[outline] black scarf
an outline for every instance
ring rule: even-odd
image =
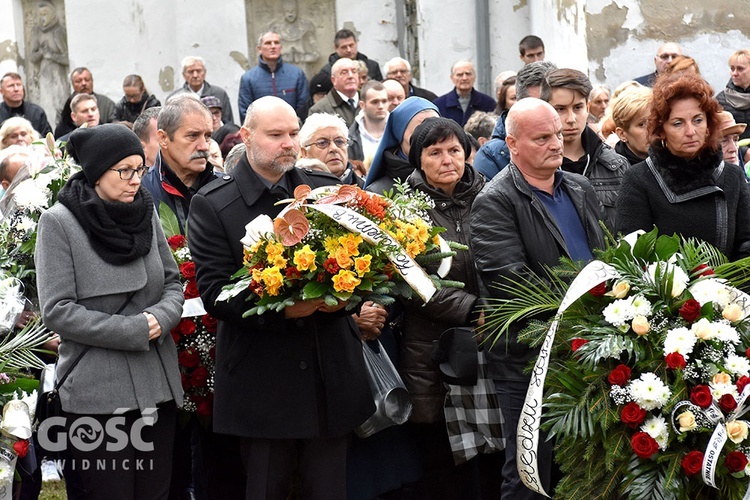
[[[88,236],[93,248],[102,259],[110,264],[117,265],[128,263],[144,256],[150,251],[153,235],[152,230],[153,202],[149,192],[144,188],[139,189],[132,203],[108,202],[99,197],[94,188],[88,185],[82,171],[72,176],[58,194],[58,200],[72,212]]]
[[[616,143],[614,150],[619,154],[626,158],[631,166],[644,161],[645,159],[638,156],[627,146],[628,145],[621,140]]]
[[[681,158],[671,153],[667,148],[653,143],[649,148],[649,155],[657,170],[669,188],[677,195],[684,194],[704,186],[716,185],[715,173],[717,167],[722,163],[722,155],[721,150],[712,150],[706,147],[696,156],[690,159]]]

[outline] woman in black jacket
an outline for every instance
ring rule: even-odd
[[[700,76],[688,73],[676,73],[659,78],[654,86],[649,124],[649,130],[652,140],[648,158],[625,173],[617,205],[616,229],[625,234],[638,229],[649,230],[655,225],[662,234],[679,234],[686,237],[694,237],[709,242],[733,260],[750,255],[750,191],[739,166],[724,163],[719,145],[721,134],[719,119],[720,108],[711,88]]]
[[[128,122],[132,124],[145,109],[162,105],[160,101],[153,95],[148,92],[141,77],[135,74],[132,74],[125,77],[123,84],[124,97],[115,105],[115,120],[118,121]]]
[[[747,123],[750,118],[750,50],[746,49],[736,51],[729,57],[729,64],[731,77],[725,89],[717,95],[717,99],[723,108],[734,116],[736,123]],[[750,138],[750,129],[747,129],[741,134],[740,139]]]
[[[470,248],[455,255],[447,279],[462,281],[466,286],[462,289],[446,287],[439,290],[428,303],[408,303],[404,314],[400,369],[405,383],[412,397],[413,411],[410,421],[410,429],[416,434],[424,459],[424,477],[417,487],[420,492],[426,492],[429,498],[471,498],[478,485],[475,481],[477,459],[455,467],[449,444],[443,408],[446,390],[442,382],[437,364],[431,358],[434,343],[447,328],[459,326],[476,326],[484,321],[477,311],[479,296],[479,285]],[[406,180],[413,189],[427,193],[435,201],[435,207],[428,212],[433,224],[447,228],[444,238],[469,246],[470,242],[469,217],[473,201],[484,185],[484,180],[466,161],[471,151],[469,142],[457,122],[443,118],[428,118],[415,130],[411,140],[409,160],[415,170]]]

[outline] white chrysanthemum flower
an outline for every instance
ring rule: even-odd
[[[642,408],[649,411],[662,407],[667,401],[671,394],[670,390],[653,372],[648,372],[643,374],[637,379],[630,382],[628,386],[628,390],[633,400]]]
[[[735,354],[729,354],[726,358],[724,364],[726,370],[736,376],[746,376],[750,375],[750,361],[744,356],[739,356]]]
[[[647,270],[647,273],[652,283],[655,283],[655,274],[658,267],[661,271],[661,276],[663,277],[670,273],[673,273],[673,281],[671,293],[671,297],[676,297],[682,294],[686,288],[689,281],[689,277],[682,268],[672,263],[661,261],[650,264]]]
[[[3,459],[0,462],[0,487],[4,487],[8,488],[11,486],[14,475],[14,467],[12,467],[10,463]]]
[[[36,222],[28,216],[21,216],[16,224],[16,229],[23,232],[28,234],[33,231],[36,227]]]
[[[648,299],[640,295],[638,295],[632,298],[632,308],[635,317],[639,315],[649,317],[652,313],[652,305]]]
[[[740,336],[736,329],[726,320],[721,320],[713,323],[715,330],[715,337],[716,339],[724,342],[728,342],[736,345],[740,343]]]
[[[49,200],[51,193],[47,188],[39,189],[33,179],[26,179],[17,185],[14,189],[13,193],[15,202],[18,207],[31,211],[35,210],[39,210],[48,206]]]
[[[631,298],[614,300],[613,302],[604,308],[603,312],[604,320],[617,327],[623,326],[634,317]]]
[[[706,279],[702,279],[690,286],[689,291],[693,296],[702,306],[708,302],[712,302],[716,304],[722,309],[730,302],[730,291],[722,280],[715,278],[710,278]]]
[[[710,382],[709,385],[712,395],[715,401],[718,401],[722,396],[726,394],[730,394],[736,399],[738,399],[739,395],[737,391],[736,385],[732,383],[720,383]]]
[[[697,338],[693,332],[684,327],[680,327],[668,330],[664,345],[664,354],[665,356],[671,353],[676,352],[682,355],[687,362],[688,359],[688,355],[691,354],[695,345]]]
[[[661,450],[666,450],[669,433],[669,429],[665,419],[659,415],[653,415],[641,425],[641,430],[647,433],[656,441]]]

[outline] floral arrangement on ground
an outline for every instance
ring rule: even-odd
[[[184,403],[181,409],[183,415],[194,414],[206,425],[210,422],[213,401],[217,320],[205,311],[197,289],[195,265],[191,256],[186,237],[181,234],[176,216],[163,201],[159,207],[160,220],[171,250],[179,269],[185,300],[183,308],[183,316],[177,326],[170,332],[177,348],[179,366],[184,394]]]
[[[750,484],[748,421],[743,419],[750,406],[750,298],[739,289],[750,283],[750,258],[732,262],[707,243],[658,234],[656,229],[648,233],[632,234],[616,243],[610,236],[607,250],[598,253],[599,260],[612,267],[617,277],[597,281],[558,316],[558,330],[551,345],[548,370],[544,387],[544,414],[541,426],[555,442],[555,458],[564,475],[554,491],[555,498],[611,498],[650,499],[743,498]],[[485,332],[493,331],[492,342],[500,342],[514,321],[527,321],[527,327],[519,333],[519,339],[536,347],[543,343],[553,321],[539,321],[540,314],[549,316],[557,311],[572,279],[581,271],[583,264],[565,260],[544,277],[528,276],[497,285],[509,299],[494,301]]]
[[[455,249],[464,249],[462,245],[444,241],[438,235],[446,229],[431,224],[427,212],[435,204],[426,194],[412,191],[404,184],[398,184],[390,196],[379,196],[350,185],[324,187],[312,190],[307,185],[297,186],[294,197],[275,219],[261,215],[246,225],[246,234],[242,241],[245,251],[244,265],[232,278],[236,281],[225,287],[217,300],[228,300],[249,289],[252,305],[244,315],[262,314],[268,310],[279,311],[299,300],[323,299],[327,305],[334,306],[341,301],[347,302],[347,309],[351,309],[365,299],[388,306],[398,296],[409,298],[416,294],[426,301],[441,286],[462,287],[462,283],[440,279],[447,274]],[[420,264],[442,261],[436,275],[428,276]]]

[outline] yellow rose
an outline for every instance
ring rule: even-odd
[[[684,432],[691,431],[697,428],[697,424],[695,419],[695,415],[690,411],[684,411],[678,418],[680,432]]]
[[[637,335],[642,336],[647,334],[650,330],[650,325],[648,320],[644,315],[639,315],[634,317],[632,321],[631,326],[633,330]]]
[[[712,383],[716,385],[721,384],[731,384],[732,382],[731,376],[728,374],[723,372],[719,372],[714,375],[712,379]]]
[[[731,322],[736,322],[744,318],[744,313],[742,308],[739,304],[735,303],[730,303],[722,312],[723,318]]]
[[[336,260],[340,268],[348,269],[353,263],[349,253],[345,247],[339,247],[333,256]]]
[[[616,282],[611,291],[606,293],[605,295],[613,297],[617,299],[622,299],[626,297],[630,289],[630,284],[625,280]]]
[[[315,262],[316,257],[316,253],[311,250],[309,245],[305,245],[300,249],[295,251],[293,261],[298,270],[303,271],[315,271],[317,268]]]
[[[267,262],[270,264],[275,265],[274,262],[278,257],[282,256],[284,249],[283,245],[272,242],[267,242],[265,249],[267,256]]]
[[[337,238],[342,247],[346,249],[348,256],[359,256],[359,251],[358,247],[363,241],[362,236],[351,234]]]
[[[372,257],[371,255],[364,255],[366,256],[355,258],[354,261],[354,267],[358,276],[361,277],[365,275],[366,273],[370,271],[370,268]]]
[[[712,339],[715,335],[715,330],[711,322],[705,318],[701,318],[701,319],[693,324],[691,328],[696,337],[702,340],[708,340]]]
[[[336,274],[332,278],[334,290],[338,292],[345,292],[352,293],[361,282],[361,280],[351,271],[345,270],[341,270]]]
[[[262,269],[261,269],[256,268],[252,269],[252,279],[259,283],[262,281]]]
[[[729,438],[733,443],[738,444],[745,440],[748,436],[748,427],[747,422],[736,420],[726,423],[726,430]]]
[[[267,293],[272,296],[278,295],[280,289],[283,284],[283,277],[278,267],[275,266],[264,269],[261,274],[263,282],[266,288]]]

